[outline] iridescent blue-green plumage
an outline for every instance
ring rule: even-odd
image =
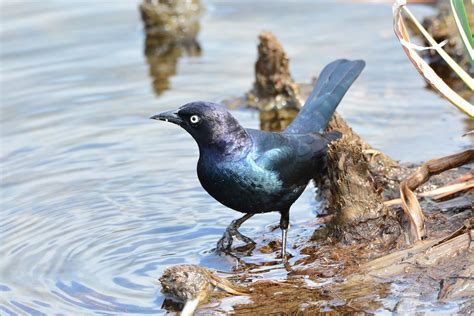
[[[292,134],[265,132],[251,129],[245,129],[245,136],[240,136],[248,139],[248,152],[242,156],[237,155],[232,158],[222,159],[211,150],[202,147],[197,168],[199,179],[204,188],[216,199],[226,206],[243,213],[258,213],[288,210],[295,200],[299,197],[310,180],[318,175],[324,166],[325,154],[329,138],[318,134]]]
[[[204,189],[217,200],[226,206],[242,213],[260,213],[276,211],[281,213],[280,227],[287,233],[289,208],[302,193],[309,181],[322,173],[324,169],[328,143],[341,136],[337,132],[322,134],[337,106],[348,89],[364,68],[365,63],[359,60],[351,61],[341,59],[330,63],[322,71],[315,88],[298,115],[285,131],[277,133],[243,128],[225,108],[217,104],[208,102],[191,102],[176,110],[162,113],[152,118],[173,122],[179,125],[191,134],[198,144],[200,154],[197,170],[199,179]]]

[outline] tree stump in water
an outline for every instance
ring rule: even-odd
[[[280,130],[285,128],[293,119],[298,113],[302,103],[300,96],[299,86],[295,83],[290,74],[289,67],[289,59],[283,48],[274,35],[268,32],[263,32],[259,35],[258,58],[255,65],[255,82],[251,91],[246,94],[246,101],[248,106],[258,108],[260,111],[261,130]]]
[[[379,241],[389,245],[399,237],[401,229],[396,217],[384,204],[384,199],[382,195],[383,189],[373,178],[370,170],[369,163],[363,152],[363,148],[349,136],[345,136],[341,139],[333,142],[329,146],[327,161],[328,165],[328,176],[329,184],[327,196],[329,213],[335,215],[329,226],[332,230],[332,234],[342,241],[347,243],[365,241]]]
[[[336,112],[335,112],[325,131],[326,132],[337,130],[347,137],[355,145],[360,147],[365,157],[370,157],[367,162],[370,172],[375,181],[383,188],[383,194],[385,199],[390,199],[399,196],[399,183],[410,173],[409,168],[401,165],[396,161],[392,159],[384,153],[374,149],[367,143],[356,133],[352,129],[340,115]]]
[[[143,0],[139,7],[142,19],[145,26],[146,34],[149,36],[171,37],[177,40],[184,39],[195,38],[199,31],[199,16],[203,9],[199,0]]]

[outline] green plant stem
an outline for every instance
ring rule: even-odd
[[[473,38],[463,0],[450,0],[453,16],[459,33],[463,44],[467,53],[467,55],[472,66],[474,66],[474,38]]]

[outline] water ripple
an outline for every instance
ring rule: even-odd
[[[2,62],[0,116],[2,138],[0,160],[2,172],[1,190],[0,313],[10,315],[163,314],[157,278],[167,265],[182,263],[199,263],[222,270],[230,270],[234,263],[231,259],[214,255],[211,251],[227,224],[239,215],[218,204],[202,190],[196,176],[197,148],[192,139],[176,126],[149,120],[150,115],[196,99],[218,100],[242,94],[251,87],[256,35],[262,28],[274,30],[291,56],[293,73],[298,80],[306,81],[335,57],[358,57],[367,59],[368,68],[344,99],[341,110],[352,126],[373,144],[399,159],[420,160],[443,154],[467,142],[456,137],[464,132],[461,117],[434,94],[422,90],[422,84],[391,33],[391,10],[381,11],[379,6],[358,4],[341,11],[340,4],[329,1],[278,2],[278,6],[246,0],[212,5],[202,23],[200,38],[204,54],[198,58],[180,58],[178,72],[170,81],[171,89],[155,100],[143,52],[143,36],[136,1],[96,1],[86,6],[78,2],[39,1],[25,5],[15,1],[2,4],[1,55]],[[242,227],[242,232],[261,242],[263,238],[279,238],[268,226],[279,222],[277,213],[256,216]],[[313,217],[316,208],[311,187],[292,208],[292,223]],[[233,111],[244,126],[258,127],[258,115],[248,111]],[[347,23],[357,42],[332,34],[341,23]],[[284,277],[284,271],[276,264],[260,274],[270,278]],[[250,261],[271,263],[275,258],[257,254]],[[293,224],[290,240],[304,229]],[[331,12],[345,15],[339,22],[331,17]],[[437,147],[429,146],[426,138],[437,139]],[[421,135],[419,140],[405,141],[413,135]],[[413,115],[415,98],[417,115]],[[311,29],[314,36],[306,36]]]

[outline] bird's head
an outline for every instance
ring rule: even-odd
[[[189,103],[182,106],[176,110],[167,111],[151,117],[153,119],[170,122],[179,125],[184,129],[195,139],[198,144],[200,149],[212,149],[224,154],[228,154],[242,149],[245,143],[248,143],[250,138],[245,130],[231,114],[221,105],[209,102],[198,101]]]

